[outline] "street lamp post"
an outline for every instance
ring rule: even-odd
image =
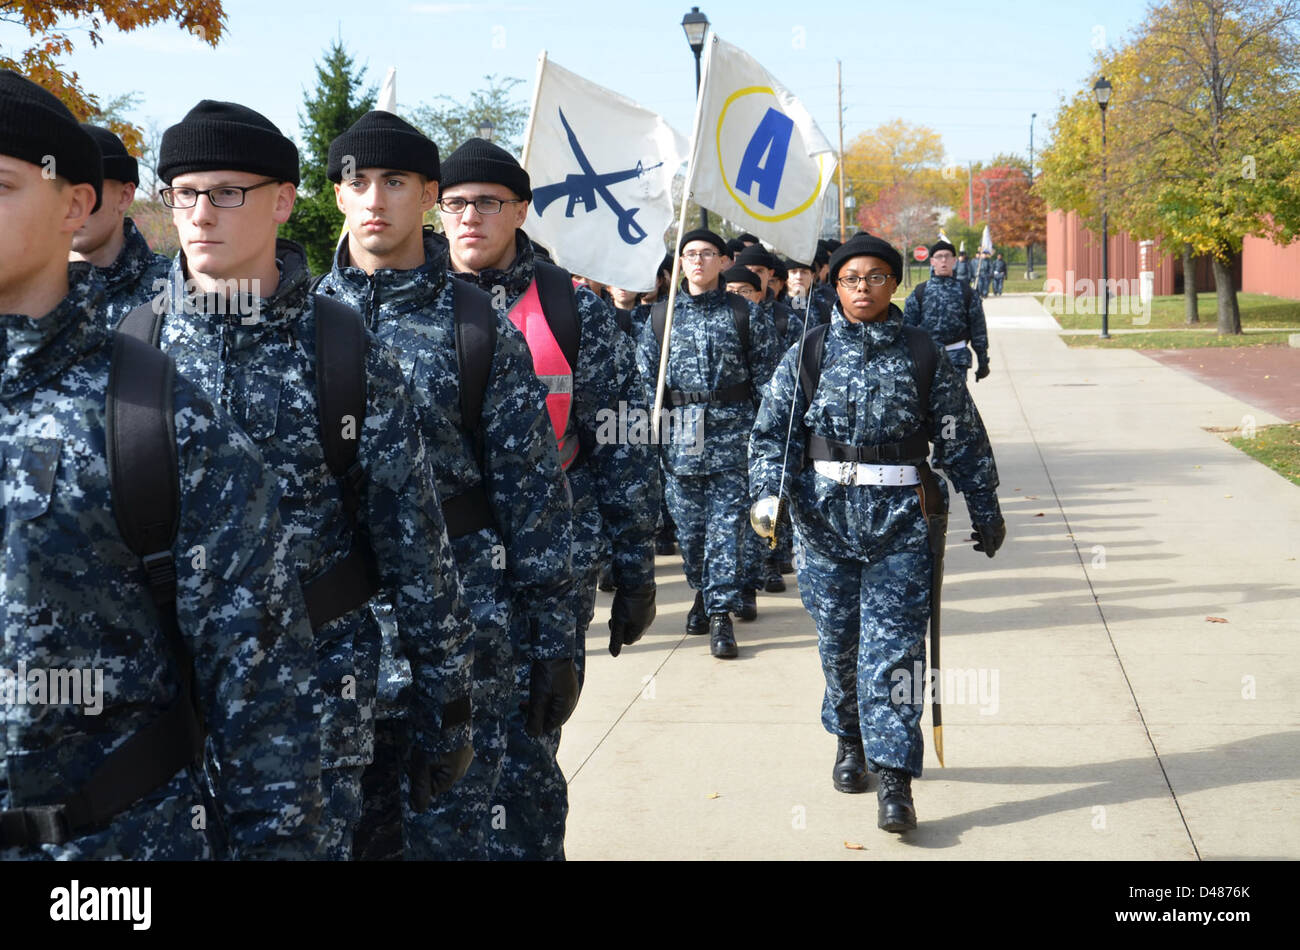
[[[681,25],[695,57],[696,73],[696,95],[698,100],[701,81],[701,56],[706,36],[709,26],[709,21],[706,15],[701,13],[698,6],[694,6],[683,18]],[[705,230],[709,228],[708,210],[701,207],[701,225]],[[689,195],[683,194],[683,201],[688,200]]]
[[[1102,313],[1102,325],[1100,338],[1109,340],[1108,323],[1109,288],[1108,283],[1108,230],[1106,111],[1112,92],[1112,84],[1102,76],[1094,86],[1094,93],[1101,112],[1102,144],[1102,297],[1103,304]]]
[[[1029,189],[1032,189],[1033,183],[1033,171],[1034,149],[1033,143],[1034,135],[1034,121],[1036,117],[1036,113],[1032,113],[1031,117],[1029,147]],[[1028,245],[1027,254],[1027,266],[1026,279],[1031,280],[1035,279],[1033,259],[1033,243],[1031,239]]]
[[[495,126],[489,117],[483,120],[478,127],[478,131],[479,137],[487,141],[492,141]]]

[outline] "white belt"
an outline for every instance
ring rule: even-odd
[[[920,484],[920,475],[917,467],[908,465],[882,465],[824,460],[814,460],[814,471],[843,485],[892,485],[903,486]]]
[[[965,349],[967,345],[967,341],[961,341],[961,342],[945,345],[944,350],[951,351]]]

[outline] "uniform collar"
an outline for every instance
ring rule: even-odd
[[[222,323],[247,328],[265,327],[278,330],[297,320],[306,308],[310,275],[304,250],[296,242],[278,238],[276,245],[276,263],[279,270],[279,283],[269,297],[255,297],[247,290],[222,300],[216,295],[197,293],[192,284],[187,287],[188,269],[183,251],[177,253],[171,269],[172,313],[208,315]]]
[[[902,311],[892,301],[885,320],[871,323],[855,323],[848,320],[844,315],[838,299],[832,308],[831,321],[832,332],[837,336],[853,341],[869,351],[885,347],[897,340],[902,332]]]
[[[125,217],[124,222],[125,243],[116,259],[106,267],[98,269],[100,275],[110,292],[120,287],[138,280],[151,264],[156,256],[139,230],[130,217]]]
[[[39,319],[17,314],[0,314],[0,352],[3,356],[3,369],[0,373],[0,398],[7,400],[35,388],[60,373],[84,354],[103,344],[109,334],[99,316],[104,300],[105,288],[94,267],[87,262],[75,262],[68,265],[69,292],[50,313]]]
[[[345,235],[335,253],[333,270],[338,279],[358,291],[373,285],[385,304],[417,302],[436,296],[447,282],[449,252],[446,238],[428,225],[423,230],[424,263],[417,268],[407,269],[379,268],[372,275],[351,263],[349,248],[350,235]]]
[[[511,301],[515,301],[523,295],[535,277],[536,259],[530,239],[522,229],[517,229],[515,237],[515,258],[505,269],[488,268],[476,274],[467,272],[451,271],[454,276],[473,284],[489,293],[494,293],[495,288],[503,286],[507,298]]]

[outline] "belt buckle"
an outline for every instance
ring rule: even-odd
[[[839,463],[839,475],[838,480],[841,485],[852,485],[856,483],[855,472],[855,463],[850,461],[844,461]]]

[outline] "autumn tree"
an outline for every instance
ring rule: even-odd
[[[74,51],[73,30],[87,29],[92,48],[102,44],[104,24],[110,24],[125,33],[172,19],[182,28],[215,48],[225,31],[225,15],[220,0],[0,0],[0,22],[14,24],[25,30],[34,42],[23,50],[0,45],[0,68],[16,71],[42,86],[62,100],[79,119],[84,120],[105,110],[98,96],[84,89],[76,72],[68,72],[60,61]],[[121,116],[114,115],[105,123],[123,139],[129,151],[138,155],[142,142],[139,132]]]
[[[874,203],[857,209],[856,222],[859,228],[881,237],[897,247],[907,256],[911,247],[918,242],[929,244],[934,240],[938,230],[940,211],[933,197],[925,188],[909,182],[904,181],[877,194]],[[905,271],[905,285],[910,275],[910,271]]]
[[[1046,239],[1046,206],[1042,199],[1031,192],[1027,168],[1009,164],[995,164],[976,175],[973,182],[976,212],[984,208],[983,220],[988,226],[995,243],[1018,247],[1027,247],[1032,243],[1043,243]]]
[[[316,65],[317,83],[314,90],[304,95],[304,111],[300,113],[299,120],[304,139],[300,165],[301,180],[298,197],[289,221],[282,228],[283,236],[304,246],[312,273],[326,273],[332,268],[333,256],[344,222],[343,214],[338,210],[333,187],[327,176],[329,144],[374,107],[376,95],[375,87],[363,88],[366,67],[357,68],[341,42],[335,39],[326,51],[323,61]]]
[[[1173,0],[1153,7],[1128,44],[1099,55],[1096,68],[1115,88],[1108,108],[1107,179],[1103,190],[1099,119],[1090,88],[1082,90],[1060,108],[1052,129],[1052,143],[1044,154],[1039,192],[1053,206],[1076,211],[1095,229],[1104,199],[1112,224],[1140,238],[1157,240],[1163,249],[1190,260],[1193,253],[1209,255],[1213,264],[1220,335],[1242,332],[1230,262],[1249,233],[1288,243],[1300,230],[1300,184],[1294,168],[1300,149],[1300,64],[1300,3],[1295,0]]]

